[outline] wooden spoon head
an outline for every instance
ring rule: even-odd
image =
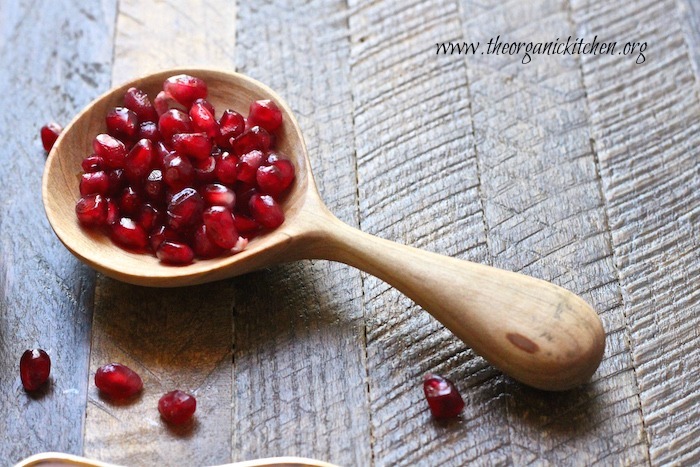
[[[91,103],[65,128],[48,156],[43,177],[42,192],[44,207],[51,226],[61,241],[77,258],[106,275],[122,281],[145,286],[169,287],[202,283],[242,274],[286,259],[285,252],[300,231],[298,219],[305,203],[309,198],[318,199],[302,134],[289,106],[270,88],[246,76],[237,73],[206,69],[173,69],[149,75],[114,88]],[[92,153],[92,141],[97,134],[106,132],[105,116],[111,108],[123,105],[123,96],[128,88],[134,86],[144,90],[153,99],[169,76],[184,73],[204,79],[207,83],[209,92],[208,99],[219,112],[230,108],[246,116],[251,102],[260,99],[270,99],[276,102],[283,114],[283,125],[278,133],[276,148],[288,156],[295,167],[297,177],[282,203],[286,218],[284,224],[274,231],[253,239],[242,253],[206,260],[197,260],[191,265],[179,267],[164,265],[154,256],[128,252],[114,245],[104,233],[83,228],[78,222],[75,213],[75,205],[79,197],[79,180],[82,160]]]

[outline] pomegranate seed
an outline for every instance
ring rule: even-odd
[[[137,139],[146,139],[155,142],[161,141],[161,135],[158,129],[158,125],[152,121],[145,121],[140,124],[137,136]]]
[[[294,179],[294,168],[291,162],[280,158],[268,166],[262,166],[257,169],[256,180],[259,187],[262,192],[270,195],[276,198],[288,188]]]
[[[165,163],[164,160],[170,155],[175,153],[167,147],[164,142],[160,141],[155,144],[155,153],[156,157],[154,165],[158,167],[163,168]]]
[[[161,90],[157,95],[154,101],[154,106],[158,116],[160,116],[167,112],[171,108],[170,104],[171,98],[168,94]]]
[[[213,206],[206,209],[202,216],[206,228],[206,232],[210,239],[217,245],[225,249],[230,249],[234,247],[237,241],[239,236],[235,228],[233,216],[230,210],[222,206]]]
[[[127,399],[132,397],[139,393],[143,387],[143,383],[139,375],[128,367],[118,363],[110,363],[99,368],[95,375],[95,384],[101,392],[114,399]]]
[[[246,234],[254,233],[261,229],[261,226],[257,222],[250,218],[241,214],[236,214],[234,217],[234,223],[236,227],[237,231],[245,236],[251,236]]]
[[[424,393],[430,409],[434,417],[439,418],[450,418],[458,416],[464,407],[464,402],[456,387],[449,379],[433,374],[427,374],[424,376],[423,387]]]
[[[249,213],[249,208],[250,200],[257,192],[256,187],[244,183],[240,183],[235,187],[236,201],[236,211],[240,213],[247,214]]]
[[[85,173],[81,175],[80,185],[79,187],[81,196],[92,194],[106,195],[109,190],[109,179],[107,175],[103,170],[91,173]]]
[[[165,93],[169,94],[177,102],[188,108],[192,105],[195,100],[199,98],[203,99],[207,97],[207,86],[204,80],[185,74],[173,76],[165,80],[163,88]]]
[[[44,126],[40,130],[40,135],[42,142],[42,144],[46,152],[50,152],[55,142],[62,131],[62,127],[55,122],[51,122]]]
[[[198,257],[203,259],[212,258],[221,255],[225,250],[214,243],[207,234],[206,226],[202,223],[197,229],[194,234],[193,241],[193,246],[194,252]]]
[[[84,159],[81,164],[82,169],[86,172],[90,173],[91,172],[96,172],[104,169],[104,160],[99,156],[92,154]]]
[[[125,159],[126,163],[124,171],[127,179],[133,183],[142,183],[150,172],[154,157],[154,150],[152,142],[147,139],[140,139],[133,147]]]
[[[149,243],[153,252],[157,251],[162,242],[166,241],[173,241],[177,242],[181,241],[181,237],[177,232],[169,228],[164,225],[162,225],[153,231],[149,237]]]
[[[123,217],[119,219],[119,221],[112,226],[112,238],[117,244],[126,248],[140,250],[146,248],[148,241],[148,237],[142,226],[134,222],[131,218]]]
[[[86,226],[101,226],[106,224],[107,216],[107,202],[100,194],[91,194],[80,198],[76,205],[76,214],[80,223]]]
[[[107,212],[106,225],[113,225],[119,221],[120,215],[119,209],[116,202],[111,199],[107,199]]]
[[[252,125],[258,125],[271,133],[278,129],[282,123],[282,114],[276,103],[270,100],[258,100],[251,103],[248,118]]]
[[[256,221],[266,228],[273,229],[284,223],[284,215],[280,207],[277,203],[271,196],[266,195],[254,194],[250,199],[249,205],[252,216]]]
[[[200,184],[205,183],[210,183],[216,181],[216,175],[215,171],[216,167],[216,158],[212,156],[207,157],[209,158],[199,160],[195,159],[192,163],[195,171],[195,178]]]
[[[271,136],[266,130],[259,126],[254,126],[236,138],[232,138],[230,141],[233,152],[238,155],[248,153],[254,150],[259,150],[264,152],[268,151],[271,145]]]
[[[235,194],[232,190],[225,186],[220,184],[210,184],[205,186],[201,190],[201,194],[205,202],[209,206],[223,206],[230,210],[233,210],[235,205]]]
[[[167,393],[161,397],[158,403],[158,409],[163,419],[169,423],[176,425],[180,425],[188,422],[193,416],[196,410],[196,400],[193,396],[179,390],[175,390]]]
[[[188,115],[182,111],[177,109],[170,109],[163,113],[159,118],[158,127],[161,135],[164,141],[171,141],[173,135],[180,133],[190,133],[192,129],[191,121]]]
[[[131,87],[126,92],[124,98],[124,106],[135,113],[141,122],[151,121],[154,122],[159,118],[153,105],[145,92],[135,87]]]
[[[152,201],[158,204],[164,202],[164,191],[162,178],[162,174],[161,170],[153,169],[149,174],[144,185],[144,190],[147,197]]]
[[[189,110],[189,115],[192,121],[193,128],[200,132],[206,133],[208,137],[213,138],[219,134],[219,123],[215,120],[213,107],[205,99],[197,99]]]
[[[115,107],[107,113],[106,120],[107,132],[112,136],[123,141],[131,141],[135,140],[139,129],[137,114],[125,107]]]
[[[120,212],[127,216],[132,216],[136,215],[139,211],[141,207],[142,203],[142,199],[139,193],[138,194],[132,186],[127,186],[122,192],[119,198],[118,207],[119,205]]]
[[[119,140],[107,134],[98,134],[93,141],[93,149],[96,155],[100,156],[104,161],[106,167],[114,169],[117,168],[123,168],[125,164],[125,160],[127,153],[125,145]]]
[[[230,139],[238,137],[244,132],[245,126],[245,120],[243,116],[237,112],[229,109],[224,112],[219,121],[219,134],[216,139],[217,144],[223,148],[230,149]]]
[[[160,222],[160,212],[152,205],[148,203],[144,203],[140,208],[138,215],[138,222],[143,228],[147,232],[152,231]]]
[[[256,179],[256,173],[263,161],[264,157],[263,152],[256,150],[242,155],[237,166],[237,179],[249,184],[254,184]]]
[[[188,186],[192,185],[194,178],[194,168],[188,159],[174,153],[165,158],[164,162],[163,179],[166,185],[174,191],[180,190]]]
[[[169,203],[167,208],[168,224],[172,229],[177,230],[200,223],[202,219],[202,214],[204,206],[204,201],[194,188],[185,188],[174,195]]]
[[[25,351],[20,358],[20,376],[22,384],[25,390],[30,391],[34,391],[40,388],[48,380],[51,366],[51,361],[49,356],[43,349],[31,349]]]
[[[238,173],[237,168],[238,162],[238,158],[228,152],[224,152],[216,161],[215,173],[221,183],[232,184],[236,182]]]
[[[109,196],[116,196],[120,194],[122,190],[126,185],[126,179],[123,169],[116,169],[108,172],[109,184]]]
[[[205,159],[210,156],[212,149],[212,144],[210,139],[206,133],[185,133],[183,134],[175,134],[172,138],[172,144],[175,151],[188,156],[198,159]]]
[[[183,243],[174,242],[165,240],[161,243],[155,253],[161,262],[173,265],[186,265],[191,263],[194,258],[194,252],[189,246]]]

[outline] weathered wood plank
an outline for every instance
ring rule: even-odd
[[[234,459],[245,459],[282,454],[310,456],[342,465],[370,465],[371,459],[360,274],[342,265],[320,261],[287,264],[237,279],[235,327],[234,402]],[[344,221],[357,226],[357,205],[349,60],[349,46],[345,2],[335,0],[315,0],[291,9],[285,1],[274,0],[269,2],[243,2],[240,6],[236,55],[239,71],[261,80],[278,91],[293,108],[304,133],[319,189],[330,209]]]
[[[618,274],[613,263],[610,235],[594,152],[591,147],[589,122],[579,61],[574,57],[532,56],[532,63],[521,64],[522,56],[478,54],[466,56],[488,242],[494,265],[549,280],[582,295],[598,310],[608,332],[606,356],[591,384],[579,390],[555,395],[533,390],[509,381],[505,385],[512,459],[515,465],[545,462],[555,465],[606,463],[644,463],[646,456],[645,440],[623,311]],[[466,40],[484,42],[501,35],[500,41],[548,41],[569,36],[574,29],[569,20],[569,8],[567,0],[538,0],[530,2],[513,2],[507,8],[499,1],[462,2]]]
[[[360,222],[363,230],[382,237],[456,257],[488,262],[473,136],[465,64],[461,59],[434,56],[434,42],[460,39],[462,34],[457,3],[448,1],[402,3],[351,0],[352,77],[360,202]],[[481,462],[504,464],[508,462],[508,434],[500,373],[465,348],[464,344],[408,299],[379,280],[369,276],[364,279],[364,299],[367,317],[367,345],[374,461],[378,465],[464,465]],[[460,420],[445,424],[433,421],[423,397],[421,376],[427,372],[438,372],[454,380],[468,404]]]
[[[230,281],[189,288],[162,290],[134,287],[98,275],[90,368],[89,402],[87,412],[85,442],[85,455],[122,464],[197,465],[227,463],[231,458],[231,407],[232,389],[231,366],[233,335],[232,314],[234,287]],[[117,83],[160,69],[179,66],[199,65],[233,69],[235,5],[231,2],[189,2],[186,8],[176,2],[151,2],[121,1],[119,5],[112,81]],[[144,380],[144,393],[132,404],[116,405],[100,397],[91,379],[98,367],[112,361],[117,361],[129,365],[141,374]],[[171,429],[158,417],[157,402],[162,394],[175,388],[191,392],[199,399],[195,423],[184,429]]]
[[[65,124],[84,105],[109,86],[109,61],[111,57],[115,2],[107,0],[93,4],[88,11],[81,1],[49,2],[22,2],[1,0],[0,5],[0,103],[5,110],[0,115],[0,126],[3,130],[3,148],[0,152],[0,185],[3,191],[0,201],[0,414],[0,463],[10,465],[26,456],[45,451],[81,452],[86,393],[87,365],[94,285],[94,274],[71,256],[54,235],[46,220],[41,203],[41,178],[45,155],[39,139],[39,128],[51,119]],[[32,397],[21,386],[18,368],[21,352],[30,347],[43,347],[52,357],[52,376],[48,387]]]
[[[678,11],[684,33],[686,45],[694,68],[696,85],[700,80],[700,2],[692,0],[677,0]]]
[[[700,113],[696,80],[674,1],[643,0],[638,2],[575,0],[573,14],[579,34],[597,33],[611,40],[648,42],[647,59],[643,65],[636,65],[631,57],[618,56],[584,57],[582,62],[592,126],[611,226],[615,263],[619,270],[636,376],[639,384],[642,413],[650,444],[649,453],[653,464],[693,465],[700,461],[700,343],[700,233],[697,228],[700,215]]]

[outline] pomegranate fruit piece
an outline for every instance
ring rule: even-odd
[[[193,250],[197,257],[204,259],[213,258],[221,255],[225,250],[214,243],[207,234],[206,226],[202,223],[197,229],[194,234],[193,241]]]
[[[294,179],[294,168],[291,162],[285,159],[279,159],[274,161],[271,165],[265,166],[261,166],[257,169],[256,178],[257,183],[260,189],[264,193],[269,194],[276,198],[288,188]]]
[[[188,133],[192,132],[192,126],[190,118],[186,113],[178,109],[169,109],[160,116],[158,123],[158,129],[164,141],[171,141],[173,135],[180,133]]]
[[[82,169],[86,172],[95,172],[100,171],[104,169],[104,160],[99,156],[92,154],[84,159],[81,164]]]
[[[235,228],[233,216],[231,212],[228,208],[221,206],[213,206],[208,208],[204,211],[202,216],[204,224],[206,227],[206,233],[213,242],[220,247],[225,249],[229,249],[233,248],[238,240],[239,235]]]
[[[249,205],[251,214],[254,219],[263,226],[269,229],[273,229],[284,223],[284,215],[281,208],[271,196],[267,195],[254,194],[250,199]]]
[[[55,142],[59,136],[62,131],[62,127],[55,122],[51,122],[43,126],[40,130],[40,135],[42,142],[42,144],[46,152],[50,152]]]
[[[245,131],[245,120],[243,116],[237,112],[229,109],[223,112],[223,114],[219,120],[219,133],[216,138],[216,141],[219,146],[225,149],[230,149],[230,140],[239,136]]]
[[[205,202],[209,206],[223,206],[230,210],[233,210],[235,205],[235,193],[229,188],[221,184],[210,184],[201,188],[201,194]]]
[[[210,156],[212,149],[212,144],[210,139],[206,133],[186,133],[182,134],[175,134],[172,138],[172,145],[175,151],[196,159],[205,159]]]
[[[117,107],[110,110],[105,117],[108,134],[122,141],[131,141],[135,140],[139,129],[138,117],[134,112],[124,107]]]
[[[159,259],[161,261],[168,264],[177,265],[186,265],[191,263],[194,258],[194,252],[187,244],[166,240],[161,242],[156,251],[156,255]]]
[[[142,183],[150,172],[154,157],[154,150],[152,142],[147,139],[141,139],[134,145],[126,157],[124,172],[128,180],[132,183]]]
[[[264,157],[263,152],[255,150],[242,155],[237,166],[237,179],[249,184],[254,184],[256,180],[256,174],[258,167],[262,164]]]
[[[104,161],[107,168],[115,169],[124,167],[127,153],[125,145],[119,140],[107,134],[98,134],[93,141],[93,149],[96,155],[100,156]]]
[[[186,423],[191,420],[196,410],[196,399],[191,395],[179,390],[175,390],[167,393],[162,396],[158,403],[158,410],[163,419],[169,423],[176,425],[181,425]]]
[[[437,418],[450,418],[458,416],[464,408],[464,402],[453,382],[448,379],[438,375],[432,374],[427,374],[424,376],[423,387],[424,393],[430,409],[433,416]]]
[[[154,122],[158,120],[158,115],[147,94],[143,91],[135,87],[131,87],[126,92],[124,98],[124,106],[136,114],[139,121],[144,122],[149,121]]]
[[[254,126],[236,138],[231,138],[230,142],[233,152],[237,155],[241,155],[256,150],[265,152],[268,151],[271,145],[271,136],[265,129],[259,126]]]
[[[106,195],[109,190],[109,179],[107,175],[104,171],[99,171],[95,172],[82,174],[79,187],[80,193],[83,196],[91,194],[95,194]]]
[[[105,225],[107,220],[107,202],[100,194],[90,194],[79,199],[76,205],[76,214],[79,221],[82,224],[89,227],[100,226]]]
[[[251,103],[249,111],[248,120],[252,125],[258,125],[271,133],[277,130],[282,125],[282,114],[276,103],[270,100],[258,100]]]
[[[202,214],[204,207],[204,201],[194,188],[185,188],[174,195],[169,203],[167,208],[168,224],[172,229],[177,230],[200,223],[202,219]]]
[[[104,394],[114,399],[127,399],[132,397],[139,393],[143,387],[143,382],[139,375],[127,366],[117,363],[110,363],[99,368],[96,372],[94,380],[97,388]]]
[[[126,248],[140,250],[145,249],[148,243],[148,237],[143,227],[135,222],[131,219],[123,216],[119,221],[112,226],[112,238],[117,244]]]
[[[51,362],[49,355],[42,349],[31,349],[25,351],[20,358],[20,376],[22,384],[25,390],[30,391],[35,391],[45,384],[48,379],[50,374]]]
[[[190,109],[189,114],[194,129],[205,134],[210,138],[216,137],[219,133],[219,125],[214,116],[213,106],[203,99],[197,99]]]
[[[207,85],[202,79],[184,74],[169,77],[165,80],[163,88],[164,92],[170,95],[177,102],[188,108],[192,105],[194,101],[200,98],[207,98]]]

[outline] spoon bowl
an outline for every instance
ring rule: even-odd
[[[76,257],[106,275],[122,281],[145,286],[170,287],[198,284],[235,276],[275,264],[303,259],[324,259],[342,262],[363,270],[385,281],[401,291],[436,318],[480,355],[515,379],[540,389],[565,390],[587,382],[602,360],[605,344],[605,333],[598,315],[584,300],[565,289],[535,278],[420,250],[368,235],[339,221],[323,204],[314,182],[302,134],[291,110],[281,97],[265,85],[238,73],[207,69],[174,69],[146,76],[113,89],[94,101],[65,128],[48,156],[43,181],[43,200],[48,220],[61,241]],[[127,252],[115,246],[106,236],[80,228],[73,208],[79,197],[79,180],[82,159],[91,153],[92,139],[105,130],[105,114],[113,107],[122,105],[123,96],[128,87],[135,86],[154,96],[167,78],[183,72],[207,81],[210,101],[218,109],[231,108],[246,115],[249,103],[258,99],[270,99],[276,102],[283,114],[283,129],[278,133],[277,148],[288,156],[295,166],[296,178],[282,205],[286,219],[278,229],[252,240],[243,252],[230,256],[198,261],[183,267],[164,266],[153,256]]]

